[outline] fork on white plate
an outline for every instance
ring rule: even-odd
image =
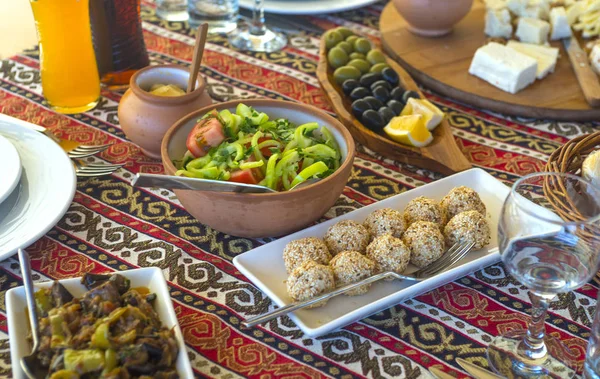
[[[473,249],[474,242],[464,242],[460,243],[456,243],[443,255],[438,260],[427,266],[413,273],[404,275],[391,271],[384,272],[373,275],[355,283],[350,284],[337,288],[332,291],[319,295],[303,301],[295,302],[266,313],[262,315],[249,318],[243,321],[242,325],[246,327],[251,327],[268,321],[291,312],[298,310],[319,302],[347,292],[357,287],[375,282],[388,277],[402,280],[421,281],[429,278],[447,269],[464,257],[467,253]]]

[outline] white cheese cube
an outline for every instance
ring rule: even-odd
[[[535,7],[527,7],[524,12],[522,16],[523,17],[531,18],[536,19],[547,19],[547,15],[541,7],[533,6]]]
[[[477,50],[469,69],[469,73],[478,77],[503,90],[514,94],[534,82],[536,78],[537,64],[536,60],[501,44],[491,42]]]
[[[589,57],[590,59],[590,63],[592,67],[597,74],[600,74],[600,44],[595,44],[591,52]]]
[[[507,5],[505,0],[485,0],[485,5],[488,10],[499,10],[506,9]]]
[[[549,19],[550,7],[550,3],[546,0],[530,0],[527,8],[532,8],[537,9],[536,12],[537,12],[539,17],[536,18],[547,20]],[[523,16],[526,17],[526,15]]]
[[[522,42],[538,44],[543,44],[547,42],[550,25],[548,22],[536,19],[523,17],[519,19],[517,28],[516,35]]]
[[[521,53],[529,56],[537,61],[537,71],[536,75],[537,79],[541,79],[554,71],[559,55],[559,49],[557,48],[517,42],[518,41],[509,41],[506,46]]]
[[[574,2],[571,6],[569,6],[566,11],[569,25],[572,25],[577,22],[578,18],[583,14],[586,8],[586,2],[584,1]]]
[[[523,16],[528,5],[529,1],[530,0],[508,0],[507,2],[507,6],[510,11],[517,16]]]
[[[499,11],[488,9],[485,20],[485,28],[484,30],[485,34],[491,37],[496,37],[509,38],[512,36],[513,28],[511,22],[511,17],[507,9],[503,9]]]
[[[551,40],[555,40],[565,38],[569,38],[571,35],[571,28],[569,24],[566,12],[564,7],[556,7],[551,10],[550,15],[550,20],[552,27],[551,37],[550,35]]]

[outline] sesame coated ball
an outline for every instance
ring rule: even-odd
[[[410,262],[420,268],[425,267],[441,257],[445,251],[444,237],[441,233],[438,225],[432,222],[422,221],[417,221],[409,226],[405,232],[403,237],[403,241],[411,251],[411,255]]]
[[[329,228],[324,238],[325,243],[328,248],[330,253],[335,256],[337,254],[343,251],[349,250],[353,251],[364,252],[370,240],[370,236],[368,231],[363,225],[351,220],[345,220],[337,223]]]
[[[288,274],[292,272],[295,268],[307,260],[312,260],[320,264],[327,265],[331,259],[331,255],[328,250],[326,245],[321,239],[314,237],[309,237],[291,241],[284,247],[283,255],[284,263]]]
[[[380,235],[390,234],[395,237],[400,238],[406,229],[406,225],[404,217],[402,213],[396,210],[388,208],[385,208],[374,211],[369,215],[364,222],[364,225],[367,229],[372,237],[382,236]]]
[[[402,273],[406,268],[410,260],[411,253],[409,249],[400,238],[396,238],[390,234],[386,234],[377,237],[367,246],[366,256],[374,261],[377,265],[378,272],[392,271],[398,273]]]
[[[404,211],[404,216],[408,225],[418,221],[426,221],[435,223],[441,228],[446,222],[446,215],[439,203],[434,200],[421,196],[410,201]]]
[[[484,216],[486,216],[486,209],[485,205],[481,200],[478,193],[469,187],[463,186],[452,188],[452,190],[441,200],[441,205],[447,215],[449,220],[459,213],[471,210],[475,210],[479,212]]]
[[[301,301],[309,299],[334,289],[335,287],[335,282],[332,268],[326,265],[322,265],[312,260],[307,260],[295,268],[291,273],[287,281],[287,291],[291,298],[296,301]],[[321,306],[325,304],[325,300],[307,307],[312,308]]]
[[[344,251],[334,256],[329,265],[333,270],[334,276],[337,286],[341,286],[357,282],[370,276],[376,272],[376,264],[370,259],[356,251]],[[366,285],[363,285],[345,293],[346,295],[351,296],[361,295],[367,292],[370,287],[370,284]]]
[[[450,246],[460,241],[469,242],[475,242],[474,249],[480,249],[489,243],[490,239],[490,228],[484,216],[479,212],[475,210],[462,212],[453,217],[444,228],[444,237],[445,235],[447,245]]]

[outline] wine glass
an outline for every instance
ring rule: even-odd
[[[250,25],[239,29],[232,33],[229,39],[231,45],[238,49],[256,52],[274,52],[279,50],[286,46],[287,42],[287,38],[284,34],[270,30],[265,26],[264,7],[264,0],[255,0],[252,20]]]
[[[526,330],[512,330],[496,338],[489,346],[487,352],[490,365],[496,372],[508,377],[553,377],[568,378],[576,375],[569,350],[561,341],[545,333],[545,316],[551,300],[558,294],[576,289],[588,282],[597,271],[600,252],[600,188],[575,175],[558,173],[535,173],[523,177],[515,183],[503,206],[498,229],[499,246],[503,263],[510,274],[529,289],[529,295],[532,305],[532,317]]]

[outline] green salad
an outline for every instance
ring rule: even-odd
[[[189,134],[186,143],[188,150],[179,162],[175,162],[178,169],[176,175],[198,178],[222,180],[261,185],[280,191],[285,191],[310,178],[316,177],[323,178],[333,173],[340,166],[341,156],[340,150],[330,130],[316,122],[296,125],[285,119],[270,119],[267,114],[240,103],[237,107],[235,113],[225,110],[219,112],[213,110],[200,119]]]

